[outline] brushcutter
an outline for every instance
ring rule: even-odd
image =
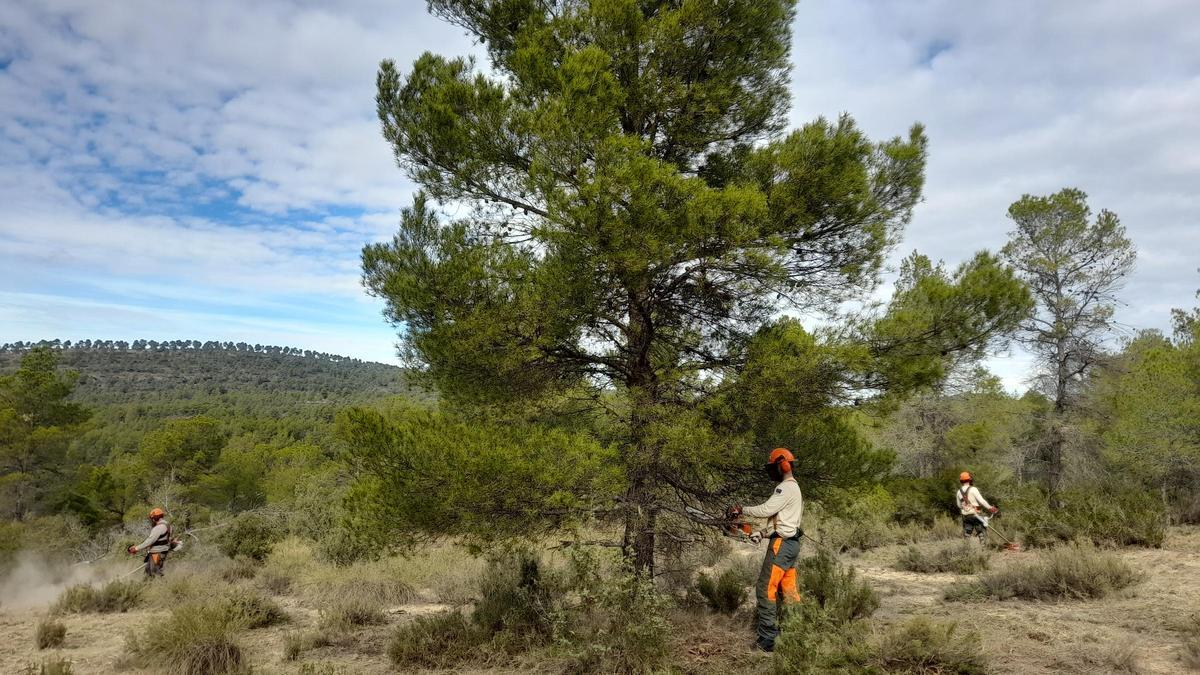
[[[995,533],[1001,540],[1005,542],[1005,550],[1013,552],[1020,552],[1023,550],[1020,544],[1007,537],[998,529],[994,526],[989,526],[988,530]]]

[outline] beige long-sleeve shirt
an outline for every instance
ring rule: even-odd
[[[136,547],[136,551],[147,551],[151,553],[159,553],[171,550],[169,544],[165,545],[152,546],[157,540],[169,531],[169,524],[164,520],[160,520],[151,530],[146,540]]]
[[[803,513],[803,500],[800,488],[794,479],[789,477],[780,483],[767,501],[759,505],[743,507],[742,513],[750,517],[771,519],[772,525],[765,534],[771,534],[771,530],[785,538],[789,538],[795,535],[800,530]]]
[[[976,515],[980,513],[982,509],[990,509],[991,505],[983,498],[979,490],[974,485],[966,489],[960,488],[956,491],[955,499],[960,509],[961,514],[965,516]]]

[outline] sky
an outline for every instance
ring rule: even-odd
[[[413,190],[380,135],[374,111],[374,76],[379,60],[392,57],[403,68],[426,50],[453,56],[481,52],[461,30],[430,17],[416,0],[309,1],[7,0],[0,4],[0,342],[44,339],[200,339],[287,345],[394,363],[396,331],[382,319],[381,302],[365,294],[358,279],[361,246],[390,238]],[[1168,328],[1171,307],[1194,307],[1200,273],[1200,3],[1184,0],[1109,1],[810,0],[799,2],[794,30],[791,121],[795,125],[848,112],[876,139],[903,134],[913,122],[925,123],[931,146],[924,198],[891,261],[915,249],[954,266],[980,249],[1002,247],[1010,228],[1006,207],[1023,194],[1049,194],[1069,185],[1087,191],[1092,206],[1117,212],[1139,250],[1137,267],[1116,318],[1128,329]],[[1029,357],[1012,349],[988,362],[1010,388],[1021,388],[1029,372]]]

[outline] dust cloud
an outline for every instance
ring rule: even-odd
[[[43,555],[23,550],[17,557],[15,566],[0,582],[0,609],[28,609],[46,606],[55,601],[65,588],[79,584],[97,584],[125,576],[129,579],[132,575],[130,569],[137,560],[106,559],[90,564],[72,564],[66,561],[48,559]]]

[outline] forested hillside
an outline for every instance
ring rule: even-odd
[[[197,396],[247,392],[258,394],[300,394],[312,400],[356,401],[405,392],[402,373],[399,367],[295,348],[242,343],[180,340],[159,342],[151,340],[121,341],[85,341],[77,342],[52,340],[38,343],[61,352],[61,366],[80,372],[78,399],[91,403],[108,403],[145,395],[157,398],[190,399]],[[18,342],[0,345],[0,368],[10,370],[35,343]]]
[[[271,493],[275,501],[290,505],[300,483],[326,493],[319,499],[328,499],[338,480],[330,470],[323,473],[324,483],[313,478],[337,454],[333,430],[336,413],[350,405],[373,405],[390,398],[410,395],[402,368],[288,347],[193,341],[86,341],[73,343],[56,341],[0,345],[0,372],[21,390],[31,410],[52,408],[63,413],[25,430],[28,442],[14,442],[4,461],[6,495],[4,507],[14,515],[69,511],[91,526],[117,522],[143,501],[188,500],[203,508],[240,509],[264,505]]]

